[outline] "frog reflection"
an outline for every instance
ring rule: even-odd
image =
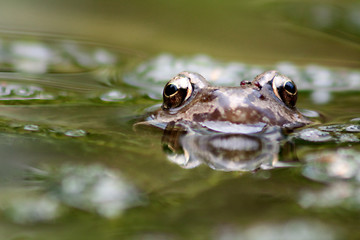
[[[192,168],[204,162],[214,169],[228,171],[249,171],[261,168],[270,168],[276,165],[280,149],[280,141],[283,137],[281,129],[292,129],[306,125],[312,122],[298,112],[295,106],[297,98],[297,89],[295,83],[288,78],[275,71],[269,71],[257,76],[252,82],[242,81],[239,87],[212,87],[200,74],[188,72],[182,72],[168,82],[163,90],[163,103],[160,109],[152,113],[145,124],[157,126],[164,129],[163,142],[169,151],[168,159],[186,168]]]
[[[278,126],[286,128],[294,128],[303,126],[311,122],[299,113],[295,106],[297,98],[297,89],[295,83],[291,80],[275,71],[269,71],[257,76],[252,82],[248,81],[242,81],[239,87],[215,87],[210,85],[200,74],[188,72],[182,72],[168,82],[165,87],[163,93],[163,103],[160,109],[152,114],[148,120],[150,124],[156,125],[160,123],[181,122],[189,126],[199,125],[211,129],[218,131],[217,127],[220,125],[230,128],[234,128],[245,125],[248,126]]]
[[[205,163],[214,170],[227,171],[253,171],[259,169],[268,169],[285,165],[278,162],[278,156],[280,149],[279,141],[282,137],[278,127],[271,127],[260,133],[254,134],[224,133],[217,133],[209,131],[198,132],[200,131],[185,130],[181,125],[168,124],[164,132],[162,140],[163,146],[169,160],[179,165],[184,168],[193,168]]]

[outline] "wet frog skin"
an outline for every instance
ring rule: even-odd
[[[265,126],[277,126],[289,128],[301,127],[311,122],[299,113],[295,106],[297,98],[297,89],[295,83],[285,76],[280,74],[276,71],[267,71],[257,76],[252,82],[248,81],[242,81],[239,87],[221,87],[211,86],[200,74],[189,72],[182,72],[169,81],[164,88],[163,95],[163,103],[160,109],[155,112],[151,115],[151,121],[155,121],[163,123],[197,123],[201,124],[207,122],[225,122],[233,124],[261,124]]]

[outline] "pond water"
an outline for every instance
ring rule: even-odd
[[[221,60],[211,56],[203,49],[186,54],[158,50],[149,50],[145,54],[129,43],[124,49],[115,45],[76,40],[68,36],[56,37],[30,33],[1,33],[0,38],[0,147],[2,153],[0,175],[0,237],[6,239],[78,239],[85,236],[89,239],[275,239],[359,239],[360,234],[358,230],[360,205],[360,72],[358,63],[359,6],[345,8],[350,17],[343,20],[332,5],[316,5],[312,10],[323,15],[312,15],[314,22],[304,20],[300,10],[306,11],[307,4],[301,5],[293,15],[288,13],[289,4],[278,4],[271,6],[287,20],[343,39],[354,54],[334,50],[336,57],[347,60],[340,63],[331,59],[316,62],[316,57],[295,62],[293,56],[276,56],[277,62],[263,60],[273,58],[270,51],[264,53],[264,59],[259,60],[263,50],[256,51],[255,57],[243,60]],[[184,70],[199,72],[214,84],[228,86],[238,86],[241,80],[252,80],[257,74],[274,68],[295,81],[299,90],[298,109],[317,123],[286,133],[276,129],[262,136],[201,132],[179,138],[176,132],[165,133],[161,128],[133,126],[145,118],[147,113],[159,107],[163,87],[170,78]],[[343,32],[336,31],[335,19],[342,26]],[[326,38],[324,45],[328,51],[332,46]],[[270,5],[264,4],[259,8],[262,12]],[[234,20],[223,16],[225,24]],[[144,3],[136,3],[145,9]],[[168,3],[164,9],[174,6]],[[225,52],[231,52],[232,48],[226,48]],[[254,19],[247,15],[241,18]],[[344,34],[350,29],[353,34]]]

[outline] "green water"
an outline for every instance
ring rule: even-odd
[[[360,200],[360,108],[359,104],[360,78],[359,63],[360,5],[354,1],[331,2],[275,1],[195,1],[142,1],[57,1],[9,2],[0,9],[0,145],[1,152],[0,187],[0,239],[174,239],[358,239]],[[216,84],[236,86],[243,79],[250,80],[263,71],[274,68],[294,79],[299,89],[298,108],[320,120],[318,124],[290,133],[277,146],[281,149],[274,156],[280,164],[267,169],[252,171],[221,171],[209,163],[200,161],[196,166],[179,164],[169,158],[169,151],[164,150],[163,133],[161,129],[132,127],[156,104],[161,104],[161,90],[167,80],[181,70],[198,71]],[[290,151],[286,142],[291,143]]]

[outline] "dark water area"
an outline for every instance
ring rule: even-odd
[[[169,2],[159,1],[31,1],[9,1],[0,8],[0,145],[1,152],[0,185],[0,239],[7,239],[107,239],[260,239],[359,239],[360,181],[360,71],[359,66],[360,4],[353,1],[305,1],[195,1]],[[244,134],[238,129],[222,132],[199,130],[185,132],[162,125],[150,126],[137,124],[161,104],[162,89],[169,79],[184,70],[198,72],[215,85],[238,86],[241,80],[252,80],[257,75],[273,68],[294,80],[299,90],[297,108],[315,123],[289,132],[271,128],[263,134]]]

